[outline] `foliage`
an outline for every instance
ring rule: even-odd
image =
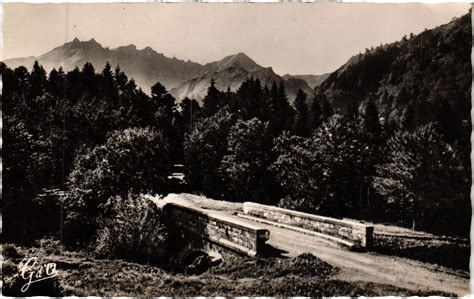
[[[232,115],[224,109],[210,117],[202,119],[195,127],[187,137],[185,144],[185,153],[186,179],[189,185],[195,190],[202,191],[207,195],[221,197],[223,191],[222,178],[218,171],[221,161],[227,152],[227,142],[230,129],[234,122]]]
[[[96,253],[100,256],[118,258],[123,258],[129,260],[151,263],[158,263],[163,262],[167,249],[167,235],[166,228],[163,223],[163,216],[156,203],[145,197],[130,194],[126,197],[121,196],[111,197],[106,205],[110,205],[111,216],[107,218],[101,219],[96,248]]]
[[[3,235],[6,240],[15,240],[20,235],[27,236],[29,229],[29,219],[32,212],[24,208],[32,205],[32,197],[35,191],[34,184],[35,177],[33,173],[34,166],[32,157],[34,150],[34,144],[33,136],[27,132],[25,124],[19,121],[16,117],[4,116],[3,147],[3,175],[2,212],[4,226],[3,227]]]
[[[109,63],[99,71],[89,62],[66,73],[60,66],[48,73],[37,61],[30,71],[22,66],[12,70],[1,62],[4,130],[3,214],[5,240],[29,241],[45,233],[54,233],[56,223],[46,221],[46,225],[34,226],[34,211],[41,211],[42,219],[55,218],[59,201],[45,199],[50,189],[65,191],[64,204],[65,210],[63,237],[68,244],[87,243],[99,227],[98,216],[104,217],[113,212],[104,205],[112,197],[144,192],[180,192],[185,184],[170,186],[167,179],[174,164],[185,164],[185,181],[190,189],[213,197],[233,200],[242,199],[273,203],[278,199],[287,207],[334,216],[386,219],[406,224],[416,217],[421,228],[446,228],[447,233],[460,233],[468,228],[470,171],[470,101],[471,69],[469,56],[471,48],[470,13],[446,25],[418,34],[389,45],[384,45],[355,56],[323,82],[309,99],[301,91],[293,104],[289,102],[283,81],[263,86],[258,78],[247,78],[236,91],[219,91],[213,79],[202,107],[190,98],[177,103],[161,83],[154,84],[148,96],[117,65],[114,70]],[[419,128],[433,121],[435,126]]]
[[[168,176],[171,170],[170,147],[163,135],[153,130],[144,128],[132,128],[121,131],[116,131],[111,133],[105,144],[86,151],[77,158],[69,179],[70,192],[65,204],[67,213],[65,223],[66,239],[70,239],[69,243],[79,242],[87,240],[97,227],[93,219],[101,215],[108,215],[110,205],[104,205],[110,197],[117,195],[127,196],[129,192],[137,194],[142,193],[167,193]],[[80,229],[83,223],[84,228]]]
[[[182,121],[183,127],[182,127],[185,132],[188,133],[191,131],[194,126],[194,124],[198,121],[201,108],[199,104],[196,100],[192,100],[186,97],[182,100],[180,104]]]
[[[296,110],[296,117],[294,131],[296,135],[301,136],[307,136],[309,133],[309,116],[308,107],[306,103],[307,95],[300,89],[297,94],[294,105]],[[313,111],[315,115],[318,111]],[[317,109],[316,105],[313,109]]]
[[[334,115],[319,127],[310,138],[293,137],[285,134],[279,137],[275,145],[274,150],[278,156],[272,167],[278,182],[285,188],[286,198],[279,203],[284,207],[302,210],[308,212],[337,216],[351,216],[359,214],[361,194],[360,189],[366,177],[366,164],[371,155],[373,149],[361,139],[355,123],[349,119],[339,115]]]
[[[271,147],[271,140],[268,133],[268,122],[264,123],[256,118],[247,121],[239,120],[234,124],[230,130],[228,140],[228,153],[224,156],[220,165],[220,172],[224,178],[226,188],[227,198],[244,200],[250,198],[255,201],[268,202],[271,180],[271,176],[267,169],[269,164],[269,158],[268,151]]]
[[[209,117],[215,114],[216,113],[225,105],[223,101],[223,94],[215,87],[215,83],[214,79],[211,79],[209,88],[208,89],[207,94],[203,101],[202,113],[205,117]]]
[[[439,120],[443,129],[450,132],[443,137],[449,143],[462,143],[462,151],[470,152],[467,135],[471,132],[470,122],[472,73],[470,59],[472,45],[471,30],[471,12],[445,25],[429,30],[394,43],[382,45],[355,56],[333,73],[314,92],[326,96],[334,109],[344,112],[354,105],[358,106],[372,95],[381,117],[397,123],[405,113],[403,124],[414,128],[413,121],[418,126]],[[409,111],[404,110],[409,105]]]
[[[453,232],[469,232],[470,205],[469,194],[470,182],[466,172],[463,168],[452,147],[444,142],[432,123],[418,128],[414,132],[398,131],[388,142],[388,156],[385,162],[380,164],[377,168],[377,176],[374,183],[376,189],[385,199],[387,206],[391,208],[391,213],[398,212],[402,221],[409,223],[414,227],[437,229],[448,228]]]
[[[112,132],[105,143],[90,150],[79,156],[70,175],[69,182],[71,190],[80,190],[87,194],[88,202],[95,201],[98,205],[105,202],[110,196],[118,194],[125,195],[131,190],[135,193],[146,192],[162,193],[166,191],[167,178],[171,169],[169,145],[160,132],[145,128],[131,128],[125,130]]]

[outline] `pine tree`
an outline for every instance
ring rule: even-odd
[[[109,61],[108,63],[107,61],[101,74],[101,94],[107,98],[113,100],[111,101],[116,102],[118,97],[117,90],[113,73]]]
[[[79,95],[83,93],[84,92],[83,85],[81,78],[81,73],[77,65],[74,69],[66,74],[66,97],[71,103],[75,103],[79,100]]]
[[[322,123],[323,119],[322,110],[318,100],[314,97],[312,100],[310,111],[310,131],[312,132],[319,127]]]
[[[294,104],[296,111],[296,118],[294,131],[296,135],[301,136],[306,136],[309,134],[308,125],[308,107],[306,103],[306,99],[307,97],[306,93],[299,89],[296,96]]]
[[[175,102],[175,98],[171,96],[163,85],[159,81],[151,87],[152,95],[152,100],[157,109],[157,110],[154,116],[156,125],[163,133],[163,134],[169,141],[173,149],[174,156],[173,157],[175,161],[181,158],[182,144],[182,132],[175,126],[179,113],[177,113],[177,106]]]
[[[373,136],[379,136],[381,132],[381,127],[380,120],[377,107],[373,98],[370,97],[361,105],[359,113],[359,126],[362,131],[369,134]]]
[[[283,131],[287,130],[291,130],[294,118],[294,111],[289,102],[287,96],[285,87],[282,81],[278,86],[274,82],[270,91],[271,95],[270,110],[271,117],[270,124],[270,129],[274,137],[279,136]]]
[[[450,144],[455,144],[453,143],[460,139],[461,131],[460,121],[458,120],[455,112],[451,106],[448,100],[443,99],[437,113],[436,120],[438,128],[442,135],[444,141]]]
[[[400,129],[407,131],[412,131],[416,128],[415,111],[412,102],[408,103],[403,110],[401,117],[400,115],[399,125]]]
[[[317,98],[321,107],[322,116],[322,120],[323,122],[333,115],[333,110],[325,94],[318,94],[316,98]]]
[[[64,98],[66,80],[65,82],[65,75],[62,68],[60,67],[57,71],[54,67],[51,71],[48,77],[47,91],[52,95],[59,98]]]
[[[18,87],[20,91],[23,90],[29,90],[30,88],[30,74],[27,69],[27,68],[23,66],[18,66],[13,72],[13,73],[16,78],[18,83]]]
[[[119,91],[123,93],[124,92],[126,92],[126,85],[128,81],[128,78],[126,74],[122,71],[121,70],[119,66],[117,66],[114,72],[114,75],[115,83]]]
[[[97,96],[97,75],[96,75],[94,66],[90,63],[86,62],[83,67],[81,73],[81,79],[83,87],[89,94],[92,98],[93,97]]]
[[[156,82],[151,88],[151,93],[152,97],[154,100],[158,100],[162,99],[165,94],[167,94],[167,91],[165,87],[159,82]]]
[[[35,61],[35,62],[32,69],[30,77],[31,95],[34,97],[39,96],[43,94],[47,84],[47,79],[46,72],[43,67],[39,65],[38,61]]]
[[[195,100],[191,100],[187,97],[186,97],[181,101],[180,105],[181,111],[181,115],[183,122],[183,127],[186,132],[190,132],[192,129],[194,125],[198,120],[201,107],[200,108],[199,104],[200,103]]]
[[[218,111],[224,106],[223,97],[220,91],[216,88],[215,84],[215,80],[212,78],[210,82],[210,85],[207,91],[207,95],[205,97],[203,101],[203,105],[202,110],[203,116],[208,117],[213,115]]]

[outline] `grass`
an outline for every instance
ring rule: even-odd
[[[4,256],[3,268],[9,270],[3,275],[4,287],[4,295],[18,295],[18,289],[23,283],[16,278],[15,283],[4,283],[17,275],[16,266],[23,257],[37,256],[40,263],[53,262],[57,264],[59,275],[56,280],[46,281],[43,286],[41,282],[27,295],[81,296],[239,296],[335,296],[339,295],[350,296],[370,296],[393,295],[399,296],[418,295],[452,295],[438,292],[415,292],[391,286],[371,283],[342,281],[333,277],[339,270],[309,254],[305,254],[289,259],[267,258],[250,258],[226,255],[224,262],[200,275],[189,275],[167,272],[156,266],[138,264],[119,260],[95,260],[86,253],[48,250],[44,248],[30,249],[15,247],[13,256]]]
[[[402,257],[447,267],[458,270],[469,271],[470,251],[470,247],[468,242],[460,242],[451,240],[429,239],[404,238],[380,235],[374,234],[374,246],[371,250],[378,253]]]

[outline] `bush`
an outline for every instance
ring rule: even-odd
[[[2,245],[2,256],[5,258],[17,258],[21,256],[16,247],[12,244],[6,244]]]
[[[54,254],[55,255],[60,255],[63,251],[64,250],[63,246],[60,241],[52,238],[45,238],[37,241],[39,247],[43,249],[46,254],[50,255]]]
[[[99,256],[119,258],[150,263],[156,263],[163,262],[167,249],[167,236],[161,211],[155,203],[144,197],[130,194],[126,197],[117,196],[109,200],[107,204],[113,213],[113,217],[100,219],[100,228],[97,241],[96,252]]]
[[[131,192],[136,194],[143,193],[166,193],[168,189],[168,176],[171,172],[172,164],[170,157],[170,146],[161,133],[148,128],[132,128],[121,131],[115,131],[109,135],[106,143],[87,151],[76,159],[73,170],[70,175],[69,182],[70,191],[65,201],[66,217],[64,225],[65,233],[64,240],[70,244],[87,242],[95,231],[97,227],[96,218],[110,214],[105,204],[109,198],[119,195],[125,197]]]

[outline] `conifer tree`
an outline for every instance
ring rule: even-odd
[[[362,131],[373,136],[378,136],[381,132],[381,127],[380,120],[377,107],[376,107],[374,99],[370,96],[366,101],[362,103],[359,113],[359,126]]]
[[[59,98],[64,98],[66,80],[65,82],[65,75],[61,66],[57,71],[54,67],[51,71],[48,78],[47,91],[52,95]]]
[[[194,125],[198,120],[200,111],[201,108],[199,104],[196,100],[192,100],[187,97],[186,97],[181,101],[180,105],[181,111],[181,116],[183,123],[183,128],[186,132],[190,132],[192,129]]]
[[[459,124],[460,122],[457,117],[452,107],[447,99],[442,99],[441,104],[438,110],[436,118],[437,125],[439,130],[443,137],[444,141],[450,144],[455,144],[453,143],[460,139],[460,134],[462,130]]]
[[[306,93],[299,89],[295,99],[294,105],[296,110],[296,118],[294,131],[296,135],[301,136],[306,136],[309,134],[308,125],[308,107],[306,103],[306,99],[307,97]]]
[[[216,84],[214,79],[212,78],[210,82],[210,85],[207,91],[207,95],[205,97],[203,101],[203,107],[202,112],[205,117],[208,117],[214,115],[218,110],[224,106],[223,97],[221,92],[216,88],[215,84]]]
[[[400,116],[399,125],[400,129],[407,131],[412,131],[414,130],[416,126],[415,113],[412,102],[410,102],[410,103],[406,105],[402,112],[402,115]]]
[[[106,62],[106,63],[103,70],[102,69],[101,78],[102,82],[101,83],[101,91],[102,95],[110,99],[115,102],[116,101],[118,96],[113,73],[109,62]]]
[[[114,75],[115,83],[119,91],[123,93],[124,92],[126,92],[126,85],[128,81],[128,78],[126,74],[122,71],[121,70],[119,66],[117,66],[114,72]]]
[[[320,105],[319,102],[316,97],[312,99],[310,110],[310,131],[311,133],[321,125],[323,120],[322,110]]]
[[[38,61],[35,61],[31,72],[30,79],[31,93],[32,97],[34,97],[39,96],[43,94],[47,84],[46,70],[45,72],[44,68],[40,65],[39,65]]]
[[[83,67],[81,73],[81,79],[83,87],[89,94],[92,98],[93,97],[97,96],[97,75],[96,75],[94,66],[90,63],[86,62]]]

